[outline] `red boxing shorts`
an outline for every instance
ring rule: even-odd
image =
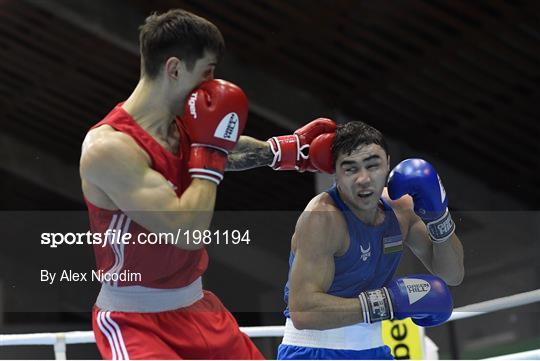
[[[208,291],[204,291],[204,297],[189,307],[164,312],[148,313],[102,311],[96,306],[94,307],[92,324],[98,348],[103,358],[117,360],[140,359],[265,359],[247,335],[241,332],[235,319],[214,294]]]

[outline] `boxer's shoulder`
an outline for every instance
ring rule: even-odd
[[[142,157],[149,160],[147,153],[143,150],[131,136],[115,129],[107,125],[103,125],[88,132],[83,142],[82,152],[83,156],[87,153],[92,156],[97,157],[119,157],[131,158],[135,161],[139,160]]]
[[[330,220],[334,220],[338,221],[341,220],[345,222],[344,218],[342,214],[332,198],[327,192],[322,192],[313,198],[308,204],[305,209],[305,212],[313,212],[325,217]]]
[[[102,173],[110,174],[111,170],[118,171],[135,170],[138,168],[146,167],[150,163],[150,159],[148,155],[135,141],[132,137],[122,132],[118,131],[107,125],[103,125],[88,132],[83,142],[80,163],[81,176],[98,176]]]
[[[104,125],[92,129],[87,133],[83,142],[83,149],[82,147],[83,154],[87,151],[103,153],[118,151],[123,151],[127,152],[136,150],[138,147],[134,139],[129,135],[115,129],[108,125]]]
[[[308,204],[298,220],[293,238],[293,244],[300,240],[304,242],[309,242],[310,246],[322,246],[334,251],[334,253],[339,252],[343,247],[343,243],[347,235],[347,225],[345,219],[328,193],[323,192],[312,199]]]

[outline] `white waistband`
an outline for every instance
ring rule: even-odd
[[[103,283],[95,305],[103,310],[111,311],[134,312],[161,312],[173,310],[190,306],[199,300],[203,297],[202,282],[201,276],[189,285],[181,288],[171,289],[158,289],[139,286],[116,287]]]
[[[362,323],[333,329],[323,330],[299,330],[295,328],[290,318],[286,319],[284,335],[282,343],[286,345],[319,348],[351,350],[362,350],[384,346],[382,335],[381,323],[368,324]]]

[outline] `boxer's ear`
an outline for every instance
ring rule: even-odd
[[[177,80],[181,71],[181,69],[182,61],[176,57],[169,57],[165,63],[164,70],[168,78],[173,78],[171,79]]]

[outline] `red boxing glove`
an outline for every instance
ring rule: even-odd
[[[326,173],[333,174],[335,171],[332,148],[335,137],[335,133],[326,133],[316,137],[312,142],[310,146],[309,153],[309,159],[313,167],[318,170]]]
[[[326,118],[317,118],[301,128],[295,131],[293,135],[289,135],[273,137],[268,140],[274,157],[270,167],[276,170],[297,170],[301,172],[307,171],[314,172],[318,170],[311,165],[309,154],[309,150],[311,142],[318,136],[325,133],[333,133],[336,129],[336,125],[334,121]]]
[[[200,178],[212,181],[219,184],[222,179],[226,164],[228,152],[234,148],[246,125],[248,110],[248,100],[243,91],[236,85],[227,81],[214,79],[203,83],[189,95],[182,118],[192,142],[189,163],[189,172],[192,178]]]

